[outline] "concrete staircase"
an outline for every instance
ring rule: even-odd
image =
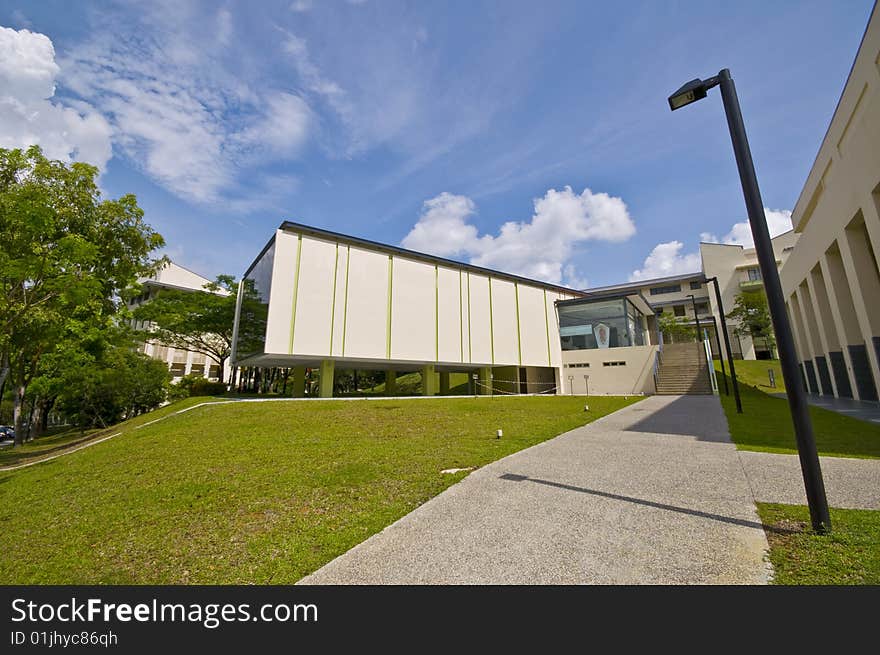
[[[712,390],[709,379],[705,352],[703,344],[695,342],[691,343],[668,344],[663,347],[659,369],[656,392],[661,395],[684,394],[711,394]]]

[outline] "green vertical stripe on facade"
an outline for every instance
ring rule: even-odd
[[[350,246],[347,246],[346,259],[345,289],[344,296],[343,321],[342,348],[342,356],[345,356],[345,347],[347,327],[347,307],[349,283],[350,261]]]
[[[298,235],[297,252],[296,257],[293,294],[292,299],[292,307],[291,322],[289,344],[289,354],[293,354],[294,333],[295,327],[297,305],[298,287],[302,246],[302,235]]]
[[[391,341],[392,319],[392,302],[393,280],[393,256],[389,255],[388,258],[388,287],[387,292],[388,296],[387,301],[386,343],[386,358],[391,359]]]
[[[435,361],[439,361],[439,267],[435,264]]]
[[[518,351],[518,364],[522,366],[521,336],[520,319],[519,303],[518,290],[518,284],[514,282],[515,296],[516,320],[517,329]]]
[[[336,250],[334,265],[334,272],[332,280],[333,290],[331,310],[330,338],[330,342],[328,355],[332,356],[335,321],[335,305],[338,270],[339,246],[337,242],[335,246]]]
[[[490,320],[490,337],[491,359],[491,363],[495,364],[494,349],[494,323],[493,310],[492,287],[492,279],[490,276],[488,279],[489,298]]]
[[[547,294],[546,289],[543,291],[544,299],[544,303],[545,323],[547,342],[548,366],[552,366],[551,349],[550,335],[549,328],[549,320],[547,306]]]
[[[469,271],[467,274],[467,285],[468,317],[468,332],[469,354],[469,362],[473,363],[472,362],[472,339],[471,310],[470,278]]]

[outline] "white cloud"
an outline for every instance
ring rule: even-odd
[[[128,159],[168,190],[188,201],[211,204],[229,201],[228,194],[245,171],[254,166],[295,158],[308,138],[312,115],[305,101],[297,95],[249,83],[218,64],[218,42],[204,43],[173,32],[163,33],[169,43],[149,37],[132,36],[124,40],[99,37],[74,49],[63,63],[62,82],[75,93],[101,107],[113,128],[114,140]],[[217,18],[221,36],[227,23],[226,38],[231,37],[231,16],[222,9]]]
[[[103,169],[112,154],[109,123],[87,103],[77,103],[76,109],[55,101],[56,79],[61,69],[56,62],[53,44],[48,37],[25,29],[18,31],[0,26],[0,52],[5,53],[0,60],[0,146],[10,148],[23,148],[35,144],[40,145],[47,157],[68,161],[76,159],[89,162]]]
[[[771,238],[788,231],[792,229],[791,211],[787,210],[774,210],[766,208],[764,210]],[[741,245],[747,248],[754,247],[754,243],[749,222],[747,220],[733,225],[731,229],[719,242],[734,245]],[[717,238],[713,238],[709,240],[718,242]],[[701,235],[704,236],[713,237],[713,235]]]
[[[635,270],[630,276],[630,281],[634,281],[697,272],[701,270],[701,260],[699,252],[681,254],[684,244],[678,240],[658,244],[646,258],[641,269]]]
[[[561,190],[549,189],[544,196],[534,200],[535,211],[529,221],[503,223],[498,234],[479,236],[477,228],[468,221],[475,212],[474,203],[467,197],[444,193],[425,202],[420,218],[402,242],[405,247],[444,256],[465,256],[474,264],[559,284],[565,278],[570,285],[581,286],[583,281],[569,261],[577,244],[589,241],[617,242],[626,240],[635,233],[635,227],[623,200],[603,193],[593,193],[589,188],[577,195],[569,186]]]
[[[294,0],[290,6],[290,10],[295,12],[302,13],[310,11],[313,7],[313,3],[312,0]]]
[[[645,260],[642,268],[635,270],[630,276],[630,281],[634,281],[697,272],[703,268],[699,251],[688,253],[681,253],[684,246],[682,242],[676,240],[658,244],[651,252]],[[731,245],[738,245],[748,248],[754,247],[749,221],[743,221],[733,225],[730,231],[721,240],[714,234],[704,232],[700,234],[700,241],[708,243],[721,243]],[[791,210],[773,210],[765,208],[765,213],[771,238],[788,231],[792,229]]]

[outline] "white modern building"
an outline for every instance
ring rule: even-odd
[[[220,380],[219,364],[204,354],[170,347],[152,340],[146,340],[141,351],[150,357],[166,362],[175,382],[185,375],[196,374],[212,380]],[[138,306],[154,298],[164,290],[169,289],[181,291],[205,291],[205,287],[211,280],[169,261],[150,278],[143,278],[139,280],[142,290],[140,295],[129,302],[129,309],[133,310]],[[135,321],[133,327],[139,330],[148,328],[142,321]],[[226,364],[224,370],[227,375],[230,367]]]
[[[318,396],[333,396],[334,371],[341,369],[386,371],[386,394],[394,395],[396,374],[421,370],[425,395],[449,392],[449,373],[468,373],[474,393],[593,393],[624,394],[653,393],[656,346],[649,324],[654,311],[639,293],[588,293],[290,222],[284,222],[245,274],[239,292],[232,360],[237,367],[293,369],[295,395],[303,395],[305,369],[319,370]]]
[[[880,252],[880,21],[876,4],[824,139],[793,211],[794,229],[801,237],[779,273],[791,321],[806,388],[813,393],[876,402],[880,385],[880,270],[877,257]]]

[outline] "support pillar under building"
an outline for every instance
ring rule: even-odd
[[[319,397],[324,398],[333,398],[335,366],[335,360],[322,360],[320,366],[319,389]]]
[[[422,369],[422,395],[427,396],[431,396],[435,395],[437,391],[437,387],[435,369],[434,365],[425,365]]]
[[[477,393],[480,395],[493,395],[492,380],[492,367],[480,367],[478,373]]]
[[[293,368],[292,373],[292,393],[294,398],[301,398],[305,396],[305,380],[306,368],[298,366]]]
[[[395,396],[397,393],[397,381],[396,383],[397,376],[396,371],[392,370],[385,370],[385,388],[384,395],[389,396]]]
[[[445,396],[450,395],[450,372],[439,372],[440,395]]]

